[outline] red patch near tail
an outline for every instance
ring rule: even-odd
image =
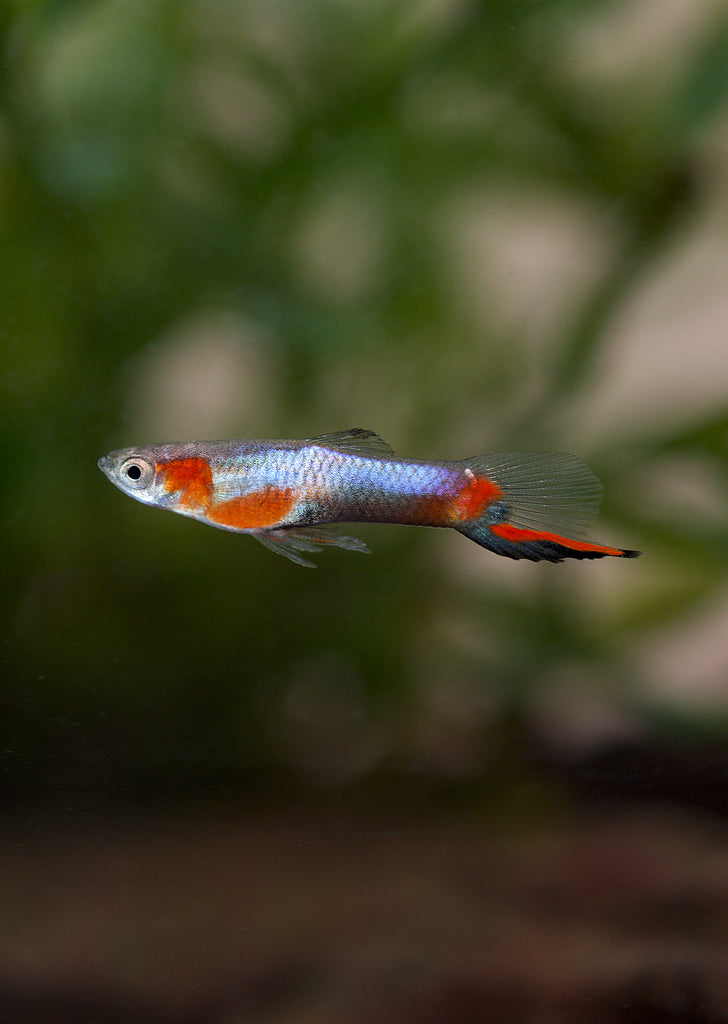
[[[466,469],[467,482],[458,496],[453,503],[453,511],[456,518],[464,521],[481,517],[494,500],[502,496],[503,492],[495,483],[486,477],[474,475],[471,470]]]
[[[179,506],[183,508],[207,508],[211,498],[213,487],[212,473],[208,463],[204,458],[196,457],[179,459],[157,465],[156,469],[164,479],[165,490],[169,493],[180,491]]]
[[[553,533],[524,529],[505,524],[498,524],[490,527],[493,534],[513,543],[546,541],[576,552],[591,553],[595,556],[632,556],[636,552],[626,552],[621,549],[565,538]]]
[[[270,487],[263,490],[219,502],[210,508],[207,515],[208,520],[218,525],[233,529],[242,530],[270,528],[277,525],[294,504],[294,498],[291,489]]]

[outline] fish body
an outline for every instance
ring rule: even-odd
[[[464,460],[439,462],[395,457],[389,445],[371,431],[354,429],[304,440],[208,441],[163,444],[117,450],[99,460],[100,468],[118,488],[143,503],[170,510],[229,531],[251,533],[265,545],[302,565],[313,566],[300,552],[319,550],[323,544],[367,552],[364,542],[340,534],[334,524],[346,522],[385,523],[454,528],[488,549],[511,558],[557,561],[567,558],[634,557],[638,552],[608,547],[579,539],[599,508],[602,484],[584,464],[570,455],[546,453],[497,453]]]

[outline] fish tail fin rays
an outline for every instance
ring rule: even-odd
[[[637,550],[621,549],[583,541],[575,540],[547,531],[524,530],[504,524],[490,526],[482,524],[471,524],[457,528],[460,532],[482,546],[500,555],[514,559],[525,559],[533,561],[541,561],[560,562],[566,559],[594,559],[609,556],[628,558],[638,557],[641,553]]]
[[[514,559],[559,562],[567,558],[588,559],[610,556],[635,558],[640,552],[596,544],[584,539],[587,529],[597,514],[601,502],[602,484],[583,462],[565,453],[528,453],[496,453],[464,461],[465,471],[471,480],[486,480],[495,486],[485,506],[475,515],[464,517],[456,525],[457,530],[480,545],[498,554]]]
[[[314,527],[251,531],[252,535],[269,549],[288,558],[292,561],[305,567],[317,568],[316,564],[302,556],[300,552],[316,552],[327,546],[333,546],[369,554],[369,549],[365,543],[357,538],[342,535],[335,526],[326,525]]]

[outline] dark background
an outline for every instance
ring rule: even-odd
[[[724,819],[728,786],[728,528],[726,518],[728,426],[728,11],[703,0],[472,2],[4,0],[0,9],[0,428],[2,432],[2,618],[0,1020],[338,1021],[719,1020],[728,1002]],[[458,458],[493,449],[566,449],[588,460],[606,485],[596,540],[645,550],[640,561],[536,565],[500,560],[451,532],[355,526],[373,553],[324,552],[314,573],[277,558],[252,541],[141,507],[112,488],[95,467],[99,455],[126,445],[206,437],[305,437],[353,425],[374,429],[408,457]]]

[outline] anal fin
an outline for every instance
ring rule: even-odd
[[[315,568],[317,564],[304,558],[299,552],[316,552],[327,546],[333,546],[369,554],[369,549],[365,543],[357,538],[342,535],[336,526],[325,525],[308,527],[271,530],[250,531],[263,545],[302,566]]]

